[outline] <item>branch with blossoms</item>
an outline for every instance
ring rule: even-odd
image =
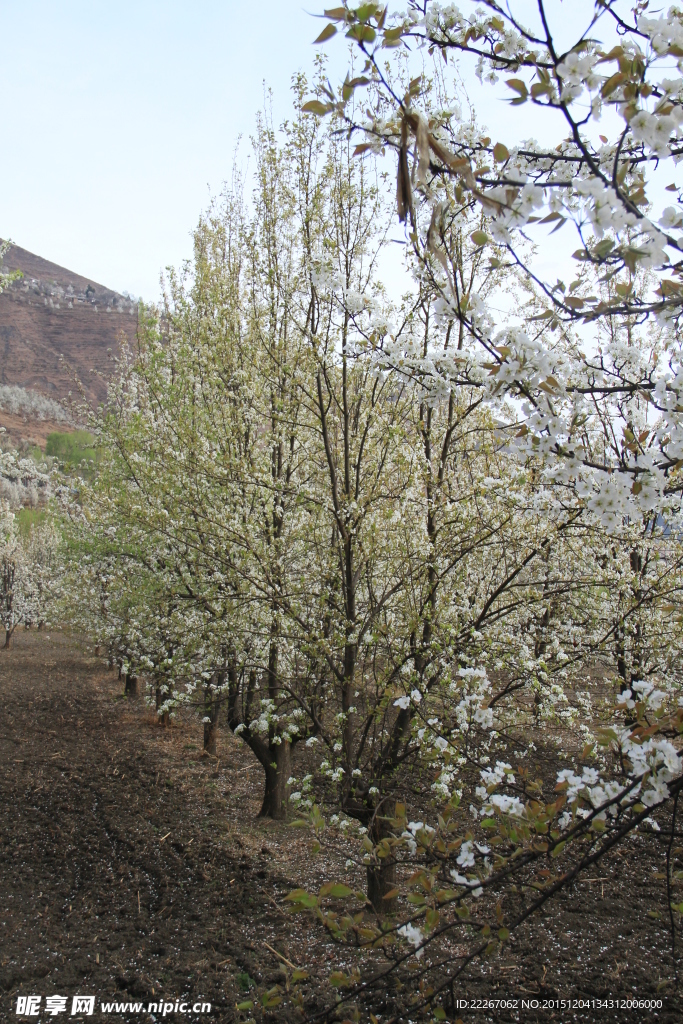
[[[397,160],[396,204],[399,221],[406,222],[413,257],[432,281],[444,315],[462,323],[472,346],[470,361],[447,353],[432,359],[405,350],[397,337],[382,345],[384,364],[416,379],[431,375],[433,395],[465,381],[488,391],[492,398],[515,395],[522,402],[524,449],[544,451],[566,464],[601,470],[596,479],[600,512],[634,515],[666,502],[681,488],[678,482],[679,384],[678,322],[683,306],[681,193],[674,180],[665,187],[677,197],[677,205],[662,207],[659,180],[668,166],[673,180],[681,151],[683,16],[673,8],[668,18],[646,16],[646,5],[631,6],[619,0],[583,5],[576,18],[584,24],[567,46],[567,34],[552,28],[559,8],[548,0],[540,0],[529,27],[496,0],[447,7],[431,0],[412,0],[402,14],[378,3],[346,4],[326,12],[328,23],[317,41],[327,43],[341,32],[357,44],[366,62],[361,75],[348,76],[338,92],[327,84],[303,109],[340,118],[348,131],[361,137],[356,154],[395,152]],[[432,82],[446,78],[454,57],[470,61],[482,84],[493,86],[503,75],[514,108],[531,103],[556,134],[557,144],[544,146],[523,138],[496,142],[443,103]],[[651,404],[645,418],[659,412],[659,449],[600,465],[574,443],[572,424],[582,417],[581,396],[601,400],[619,395]],[[453,224],[466,224],[477,210],[487,222],[471,234],[476,248],[491,251],[491,270],[497,271],[506,259],[537,297],[537,309],[527,317],[500,311],[477,295],[459,295],[449,259],[448,236]],[[655,322],[673,341],[669,359],[650,367],[625,366],[584,353],[597,347],[600,324],[627,333]],[[570,286],[546,278],[541,257],[551,243],[539,230],[544,224],[556,231],[573,225],[580,244],[573,254],[578,276]],[[434,78],[401,76],[414,51],[435,58]],[[597,127],[603,113],[618,124],[612,140]],[[552,332],[571,333],[577,336],[559,352]],[[364,119],[355,100],[360,89],[369,92]]]
[[[616,765],[622,765],[622,777],[605,780],[596,768],[564,769],[558,773],[554,799],[546,804],[540,786],[521,775],[519,783],[511,766],[498,760],[494,768],[482,768],[477,795],[483,807],[466,826],[458,812],[462,797],[454,796],[433,826],[407,820],[404,804],[396,805],[396,816],[388,820],[392,835],[376,847],[364,836],[359,861],[366,865],[374,858],[393,858],[408,877],[399,890],[409,907],[397,919],[373,921],[363,914],[364,895],[341,883],[326,883],[317,895],[300,889],[287,896],[294,911],[310,911],[337,942],[361,949],[381,951],[389,964],[364,980],[355,972],[334,971],[329,980],[339,993],[334,1005],[311,1015],[310,1020],[328,1020],[342,1005],[359,1002],[376,1009],[394,975],[416,994],[410,1003],[411,1013],[425,1007],[436,1013],[456,1009],[447,1003],[455,982],[476,959],[493,955],[535,913],[641,826],[654,821],[651,815],[677,799],[683,783],[680,753],[664,734],[679,738],[683,730],[683,708],[668,715],[660,712],[658,696],[643,685],[636,701],[625,695],[618,706],[636,715],[632,727],[604,730],[600,742],[613,747]],[[534,897],[527,905],[503,914],[501,893],[509,896],[515,884]],[[315,807],[309,822],[323,842],[324,821]],[[650,703],[657,707],[655,724],[649,722]],[[466,952],[459,951],[468,934],[473,937]],[[355,910],[338,907],[355,900]],[[682,908],[673,904],[671,914],[679,915]],[[459,950],[451,948],[457,936]]]

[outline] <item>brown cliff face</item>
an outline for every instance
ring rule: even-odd
[[[69,394],[79,396],[75,377],[83,384],[89,403],[97,405],[106,399],[107,381],[113,370],[112,358],[118,351],[122,334],[132,343],[137,329],[137,306],[132,300],[88,279],[41,258],[17,246],[11,246],[0,268],[4,273],[18,269],[24,275],[0,294],[0,386],[14,385],[43,395],[65,406],[69,405]],[[0,408],[0,426],[4,426],[14,441],[22,434],[24,439],[40,442],[50,429],[68,429],[26,410]]]

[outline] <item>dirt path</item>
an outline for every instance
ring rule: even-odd
[[[41,1020],[60,1020],[44,1013],[46,995],[68,995],[68,1019],[74,994],[97,995],[95,1017],[101,1000],[184,1000],[212,1002],[211,1022],[244,1020],[234,1005],[248,998],[249,978],[258,983],[283,982],[277,959],[262,943],[284,948],[278,931],[287,919],[276,903],[294,883],[279,876],[273,853],[283,844],[282,827],[252,823],[259,803],[258,778],[250,785],[250,764],[232,766],[236,780],[227,802],[215,791],[216,765],[198,758],[182,727],[164,735],[139,708],[122,705],[117,677],[59,635],[17,632],[15,649],[0,656],[0,901],[0,1019],[15,1019],[17,995],[42,994]],[[229,827],[215,815],[228,807],[246,816],[243,838],[231,837]]]
[[[343,851],[310,858],[308,837],[300,830],[256,819],[262,796],[260,768],[240,741],[221,735],[218,762],[201,756],[201,727],[195,719],[161,730],[141,703],[124,702],[117,676],[62,635],[20,631],[13,651],[0,651],[0,1021],[15,1021],[18,996],[42,995],[40,1014],[23,1020],[75,1020],[256,1022],[302,1022],[294,997],[298,991],[305,1011],[315,1011],[330,994],[327,978],[332,967],[354,966],[354,950],[335,948],[324,932],[305,915],[291,916],[283,897],[299,884],[312,891],[331,878],[345,878]],[[601,864],[599,872],[559,898],[520,932],[496,960],[475,965],[455,995],[480,1002],[459,1011],[464,1024],[527,1022],[677,1022],[683,1019],[681,1003],[672,986],[673,968],[663,876],[663,836],[641,835]],[[658,1012],[627,1008],[593,1009],[588,1001],[597,996],[609,1000],[662,999]],[[147,1012],[151,1002],[211,1003],[211,1014]],[[96,996],[94,1018],[70,1014],[76,994]],[[46,1015],[46,996],[67,996],[67,1010],[55,1016]],[[101,1010],[108,1001],[145,1003],[145,1012]],[[307,967],[309,978],[293,989],[291,967],[283,971],[284,961]],[[382,1024],[392,1015],[390,994],[374,1006]],[[528,1013],[505,1006],[508,999],[538,1002]],[[268,1010],[261,1005],[268,989],[282,1002]],[[570,1012],[556,1008],[556,999],[580,999]],[[498,1008],[480,1001],[504,1000]],[[253,1000],[254,1009],[236,1008]],[[351,884],[364,884],[360,873]]]

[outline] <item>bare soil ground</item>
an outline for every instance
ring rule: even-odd
[[[102,1014],[100,1001],[209,1001],[211,1016],[170,1014],[167,1019],[224,1022],[300,1021],[317,1013],[332,997],[326,979],[333,966],[352,967],[356,952],[337,948],[310,917],[290,915],[284,896],[297,885],[314,889],[331,878],[345,878],[343,850],[312,859],[309,837],[285,824],[260,820],[261,770],[240,741],[221,735],[218,760],[201,757],[201,725],[190,720],[163,731],[142,704],[123,701],[117,675],[58,632],[16,632],[14,648],[0,655],[0,1021],[19,1020],[15,1012],[18,995],[42,994],[40,1021],[69,1019],[72,995],[96,995],[95,1019],[160,1021],[162,1013]],[[677,991],[662,870],[665,846],[662,834],[642,834],[515,935],[498,959],[473,967],[454,994],[464,1002],[449,1019],[476,1022],[656,1021],[671,1024],[683,1020],[683,1003]],[[401,995],[391,990],[373,1006],[381,1024],[388,1024],[399,1008]],[[306,966],[310,977],[300,985],[303,1011],[295,1005],[291,965]],[[45,1015],[45,996],[68,995],[68,1010],[60,1016]],[[269,1011],[261,1007],[262,993],[279,985],[281,1002]],[[632,1008],[622,1001],[661,1000],[660,1008]],[[614,1000],[618,1005],[597,1008],[595,999]],[[239,1010],[236,1005],[252,999],[255,1009]],[[556,1005],[562,999],[581,1001],[569,1008]]]

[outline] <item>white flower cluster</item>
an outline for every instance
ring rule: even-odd
[[[410,821],[401,836],[410,853],[415,855],[418,845],[427,846],[435,830],[432,826],[427,825],[421,821],[416,822]]]
[[[515,777],[511,766],[508,762],[497,761],[494,768],[480,770],[480,775],[484,785],[476,788],[476,795],[483,803],[479,813],[481,817],[491,814],[495,809],[503,814],[521,817],[525,815],[525,808],[520,798],[506,794],[494,793],[495,789],[502,784],[514,785]]]
[[[289,801],[296,807],[310,809],[313,804],[312,794],[313,774],[306,774],[301,781],[301,788],[298,790],[293,790],[290,794]],[[297,781],[296,777],[290,777],[287,784],[289,788],[297,785]]]
[[[469,667],[459,669],[458,675],[462,681],[461,687],[455,682],[450,684],[451,692],[458,695],[463,694],[455,710],[456,718],[460,731],[465,734],[470,730],[472,723],[476,723],[481,729],[488,730],[493,729],[493,710],[485,705],[489,698],[491,691],[491,685],[485,668],[481,667],[474,668]]]
[[[666,696],[665,692],[655,688],[653,683],[640,680],[633,680],[630,687],[620,693],[619,702],[629,709],[634,709],[637,702],[643,702],[645,706],[654,711],[660,710],[662,703]]]
[[[399,698],[394,701],[394,706],[406,711],[411,705],[411,703],[415,704],[419,704],[422,699],[422,695],[420,691],[414,688],[409,695],[405,695]]]
[[[424,935],[420,928],[410,922],[398,929],[398,934],[404,937],[416,950],[416,955],[417,959],[421,958],[424,950],[420,948],[424,940]]]
[[[610,806],[599,813],[596,818],[604,820],[608,814],[613,817],[619,813],[621,803],[639,797],[644,805],[650,807],[658,805],[669,796],[668,783],[675,777],[679,776],[683,767],[679,754],[669,741],[660,737],[652,737],[643,742],[627,728],[617,738],[624,762],[630,762],[629,778],[633,780],[643,779],[634,786],[621,781],[603,779],[597,769],[584,767],[580,777],[571,769],[564,769],[557,774],[558,785],[565,787],[568,804],[583,799],[588,801],[594,810],[611,801]],[[571,824],[572,816],[567,811],[560,820],[560,826],[564,828]],[[584,817],[591,813],[584,808],[576,807],[577,815]],[[622,801],[615,800],[624,790],[628,790]]]

